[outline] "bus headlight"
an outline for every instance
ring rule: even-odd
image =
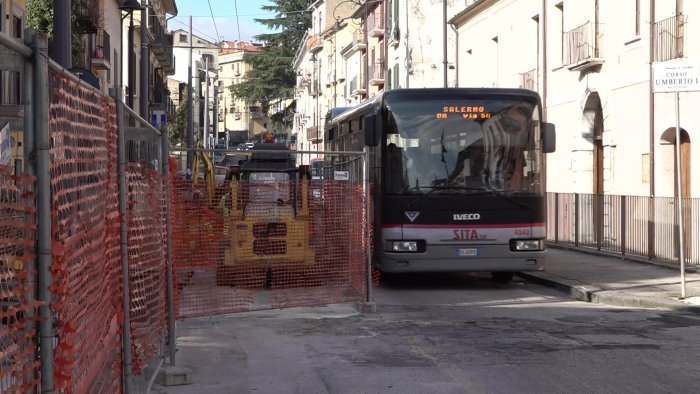
[[[510,251],[544,251],[544,239],[512,239],[510,242]]]
[[[385,248],[385,252],[421,252],[425,250],[425,245],[424,241],[412,240],[397,240],[395,241],[386,241]]]

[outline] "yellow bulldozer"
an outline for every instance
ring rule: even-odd
[[[222,286],[261,287],[270,281],[273,272],[299,273],[313,266],[315,262],[315,254],[310,242],[311,225],[309,211],[309,191],[310,171],[308,165],[296,166],[294,156],[284,144],[270,143],[258,143],[251,148],[249,158],[238,166],[233,166],[227,178],[226,194],[221,198],[221,206],[224,212],[225,232],[227,239],[223,256],[216,269],[216,285]]]

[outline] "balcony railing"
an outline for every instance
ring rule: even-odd
[[[362,50],[366,49],[365,35],[363,33],[359,32],[354,32],[352,42],[350,47],[354,50]]]
[[[316,142],[320,140],[321,138],[318,126],[311,126],[313,127],[309,127],[306,129],[307,133],[307,140],[311,141],[312,142]]]
[[[594,24],[587,22],[576,28],[564,33],[563,37],[564,41],[564,64],[568,66],[571,65],[577,65],[591,59],[599,58],[599,49],[597,43],[597,39]]]
[[[380,85],[384,85],[385,74],[384,65],[383,61],[375,61],[374,64],[369,64],[369,75],[370,77],[369,84],[375,86]]]
[[[148,28],[154,39],[152,43],[152,48],[155,55],[166,73],[166,74],[170,74],[174,73],[173,50],[173,36],[167,32],[156,15],[149,15],[149,24]]]
[[[548,193],[547,235],[549,241],[624,255],[678,262],[680,253],[678,209],[676,205],[678,200],[672,197],[656,197],[586,194],[558,193]],[[684,198],[683,203],[685,259],[686,263],[700,265],[700,198]]]
[[[351,96],[363,95],[367,92],[366,91],[364,84],[364,78],[360,78],[362,77],[360,76],[355,75],[350,81],[348,85],[349,92]]]
[[[102,30],[98,32],[97,39],[97,45],[92,56],[91,61],[92,66],[98,69],[107,70],[111,68],[111,50],[110,36],[106,31]]]
[[[536,69],[534,69],[520,74],[521,83],[520,86],[522,88],[531,90],[536,91],[537,89],[537,82],[536,80],[537,76]]]
[[[315,52],[320,50],[323,49],[323,41],[319,35],[313,35],[308,38],[307,43],[307,50],[310,52]]]
[[[369,18],[368,17],[367,25],[369,36],[374,37],[380,37],[384,35],[384,18],[381,6],[377,7]]]
[[[685,25],[687,22],[687,16],[683,15],[677,15],[655,23],[653,29],[654,61],[659,62],[682,57],[684,50],[684,37]]]

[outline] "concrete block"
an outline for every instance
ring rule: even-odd
[[[192,383],[191,372],[189,369],[181,366],[164,365],[159,371],[155,382],[165,387],[166,386],[186,385]]]

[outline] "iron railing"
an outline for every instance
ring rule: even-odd
[[[653,29],[654,61],[659,62],[682,57],[684,50],[684,33],[687,16],[683,15],[677,15],[655,23]]]
[[[677,205],[678,199],[671,197],[656,197],[563,193],[548,193],[548,208],[547,231],[548,241],[625,255],[629,255],[661,260],[678,262],[680,249]],[[684,198],[684,239],[686,264],[700,265],[700,198]]]
[[[522,88],[531,90],[536,91],[537,87],[536,76],[537,78],[536,69],[531,70],[520,74],[521,83],[520,86]]]
[[[370,84],[383,84],[385,76],[384,63],[382,60],[378,60],[373,63],[369,64],[369,71],[368,73],[370,77]]]
[[[598,57],[598,47],[597,49],[594,25],[589,21],[578,27],[563,33],[564,37],[565,50],[564,54],[565,56],[564,61],[565,65],[571,65],[593,57]]]

